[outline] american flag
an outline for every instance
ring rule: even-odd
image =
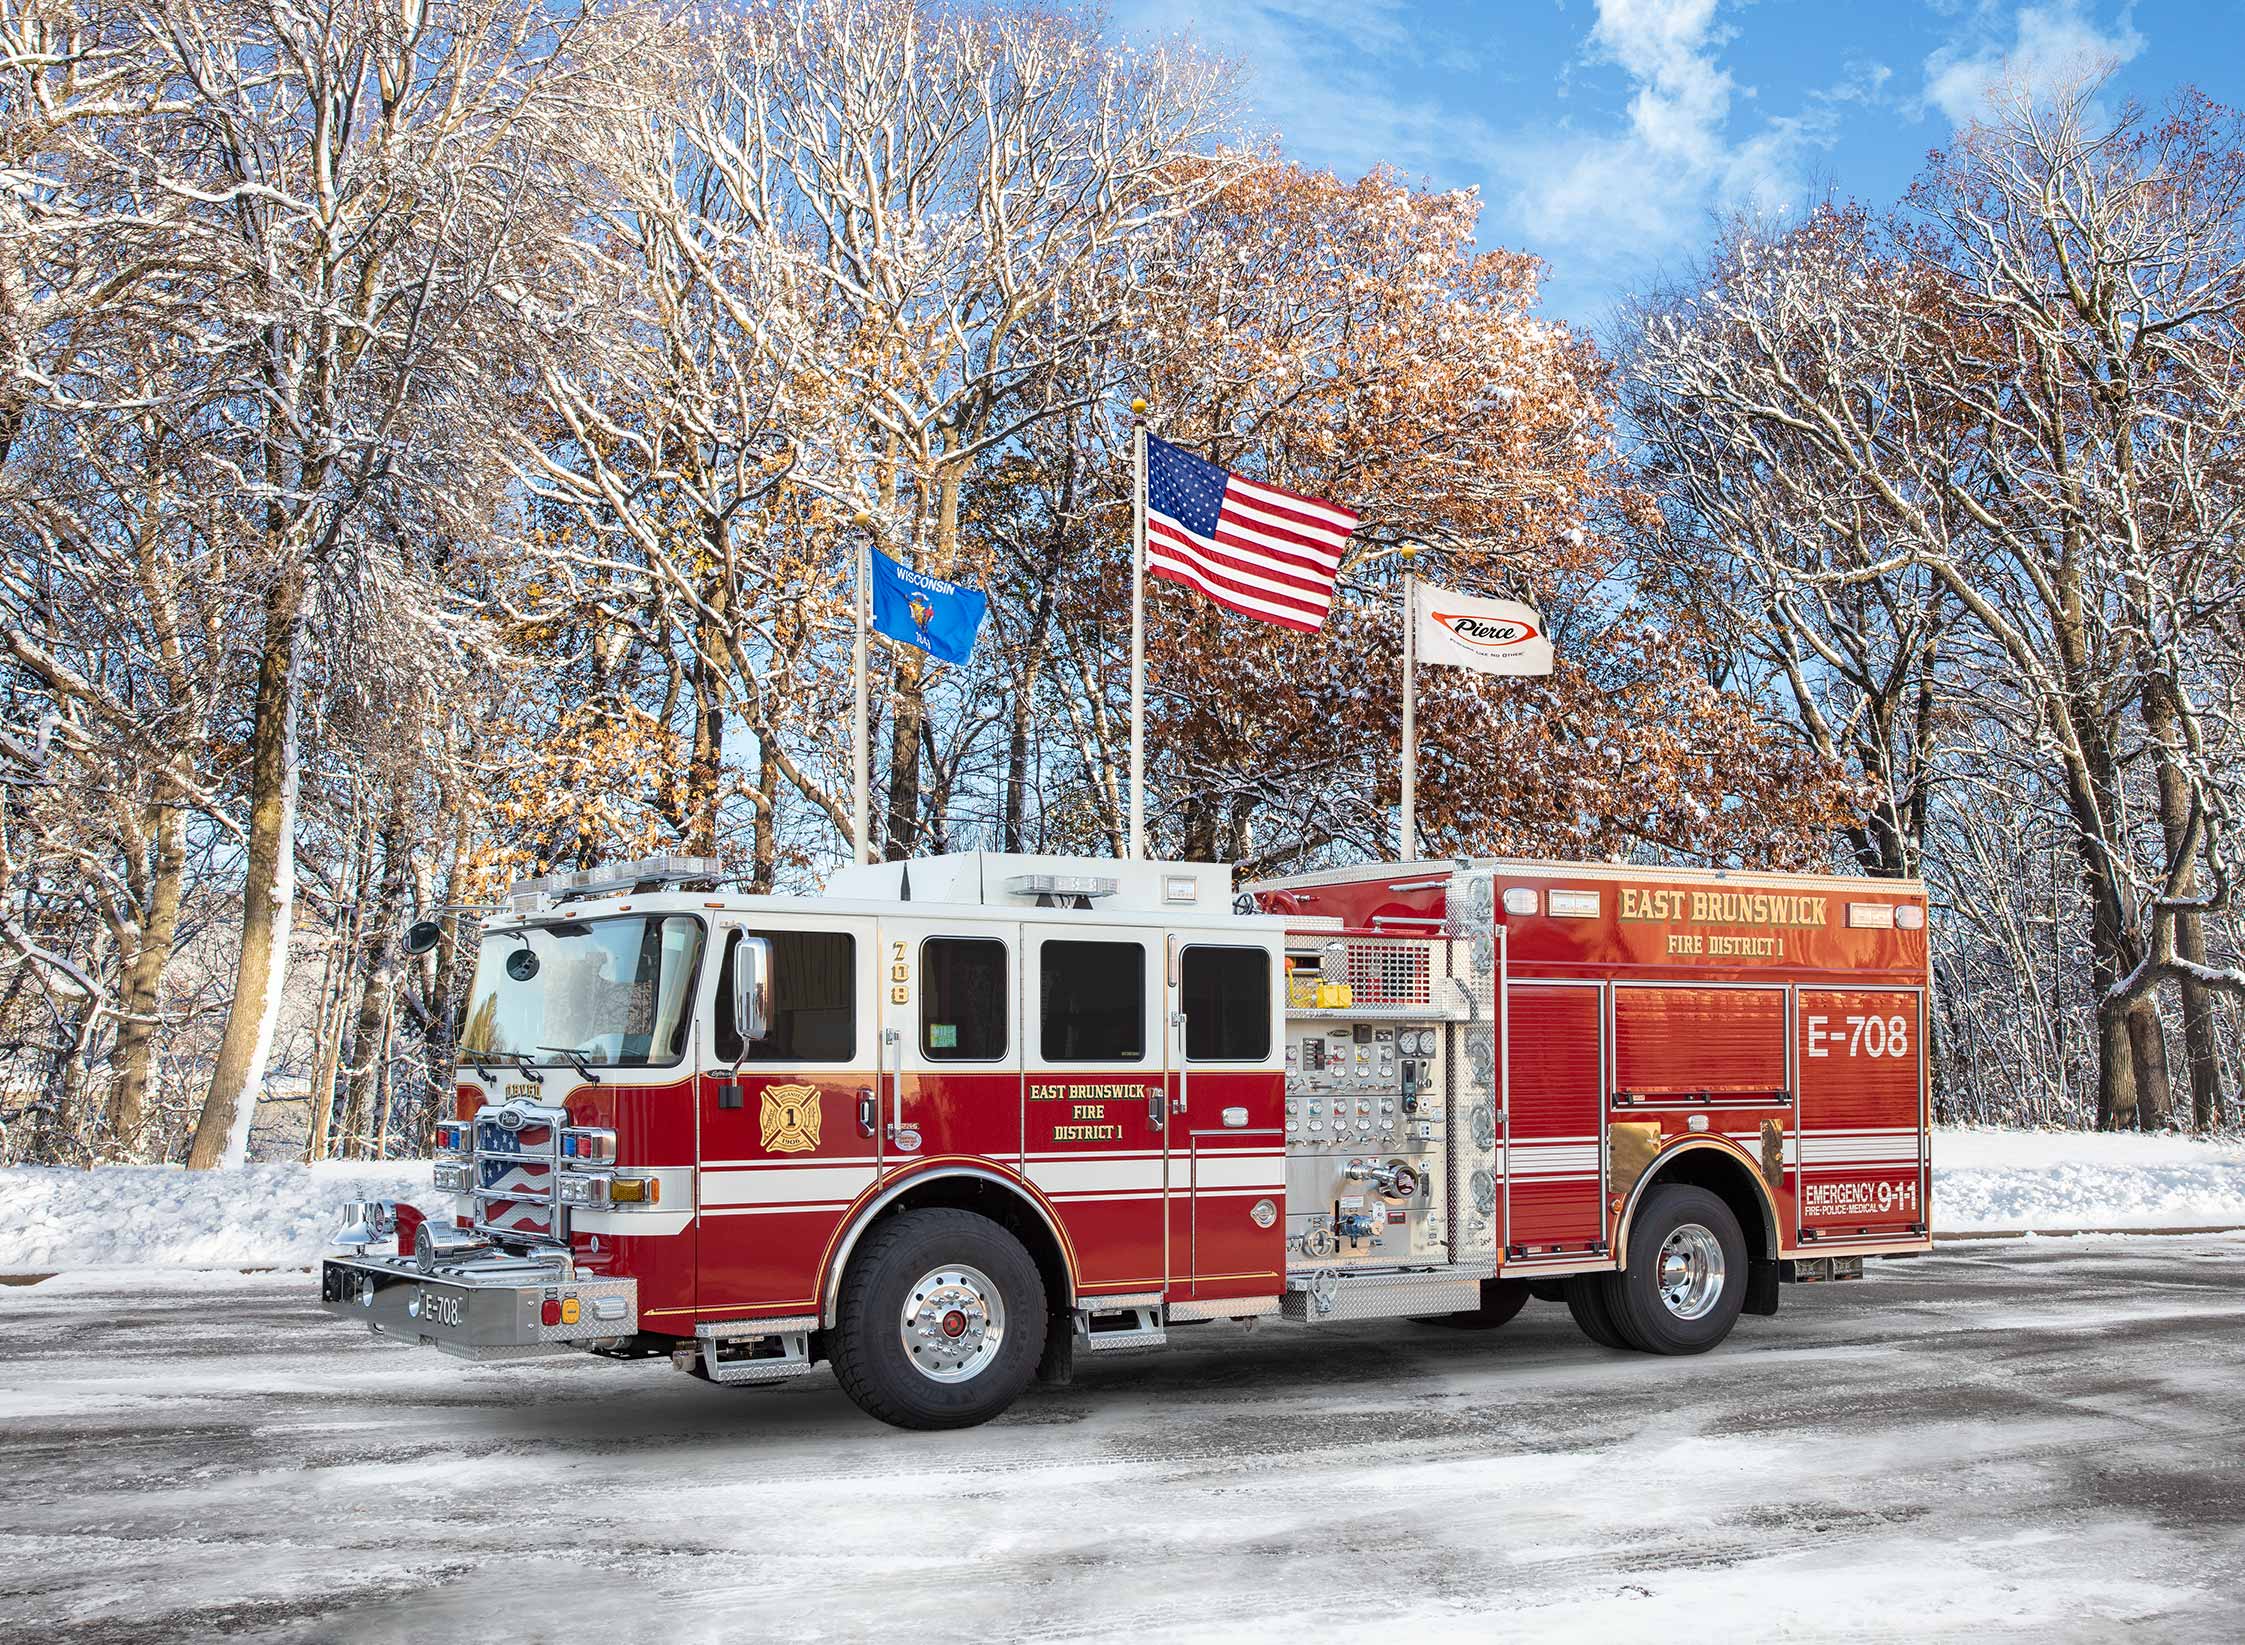
[[[1176,446],[1147,436],[1147,570],[1188,585],[1230,610],[1302,631],[1317,632],[1329,613],[1341,557],[1358,517],[1349,509],[1244,479]]]

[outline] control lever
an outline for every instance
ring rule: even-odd
[[[1167,1105],[1164,1088],[1159,1085],[1149,1085],[1144,1088],[1148,1103],[1148,1117],[1150,1128],[1158,1132],[1165,1129]]]

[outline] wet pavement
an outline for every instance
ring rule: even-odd
[[[1881,1265],[1863,1283],[1788,1289],[1778,1318],[1744,1320],[1725,1348],[1690,1361],[1600,1351],[1546,1303],[1490,1334],[1401,1323],[1178,1327],[1167,1353],[1080,1364],[1073,1387],[1034,1389],[999,1423],[955,1434],[900,1434],[861,1416],[823,1371],[775,1390],[715,1389],[666,1368],[581,1359],[482,1369],[371,1339],[318,1313],[309,1274],[68,1275],[0,1291],[0,1620],[41,1641],[577,1640],[1233,1638],[2239,1640],[2245,1618],[2245,1236],[1982,1241]]]

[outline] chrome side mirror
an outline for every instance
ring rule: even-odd
[[[732,1007],[734,1024],[744,1047],[769,1036],[772,962],[771,944],[767,938],[743,935],[735,952],[732,974]]]
[[[416,921],[408,927],[402,939],[403,950],[409,956],[417,957],[433,951],[442,941],[442,929],[438,922],[430,920]]]

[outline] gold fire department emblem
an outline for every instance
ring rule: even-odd
[[[813,1151],[819,1146],[821,1113],[818,1088],[806,1085],[767,1086],[762,1093],[761,1123],[762,1145],[768,1153],[791,1153]]]

